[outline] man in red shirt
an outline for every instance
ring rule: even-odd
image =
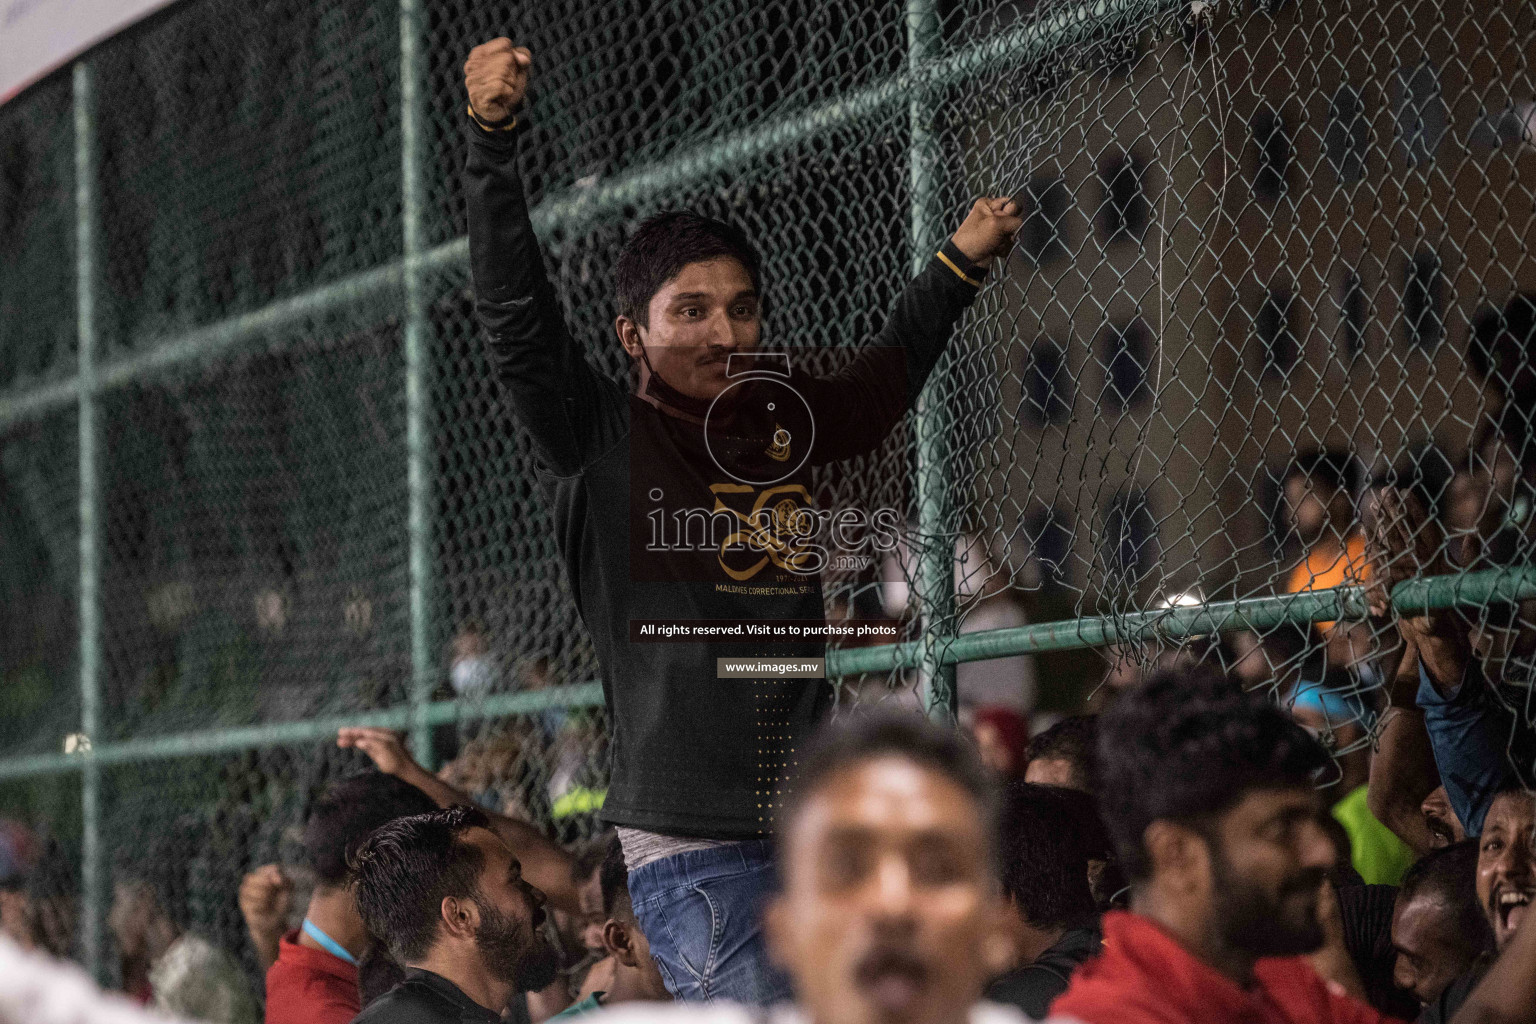
[[[270,1024],[287,1024],[303,1020],[323,1024],[347,1024],[361,1011],[356,960],[344,960],[329,952],[301,944],[301,932],[294,931],[282,936],[278,958],[268,972],[266,1021]]]
[[[266,974],[266,1024],[348,1024],[360,1011],[357,962],[368,945],[368,937],[347,884],[349,855],[378,827],[399,817],[432,812],[438,808],[433,799],[416,787],[390,775],[371,772],[336,782],[315,804],[304,833],[305,849],[317,882],[302,927],[281,936],[275,961]]]
[[[273,918],[274,890],[287,886],[275,864],[249,874],[242,885],[241,906],[260,957],[275,957],[268,970],[266,1024],[347,1024],[361,1011],[357,964],[371,943],[348,882],[350,857],[373,831],[396,818],[427,813],[442,807],[472,803],[471,798],[426,770],[408,753],[401,735],[383,728],[351,727],[338,730],[337,746],[362,751],[380,771],[339,781],[318,801],[306,827],[305,846],[318,881],[301,928],[274,942],[275,929],[260,926],[257,917]],[[553,905],[573,913],[580,908],[571,855],[526,822],[488,811],[491,827],[515,853],[529,875]]]
[[[1111,912],[1104,917],[1104,953],[1075,972],[1070,987],[1051,1007],[1053,1021],[1100,1024],[1377,1024],[1387,1019],[1318,975],[1305,955],[1323,945],[1319,892],[1335,852],[1320,824],[1321,807],[1310,780],[1328,754],[1278,707],[1207,669],[1161,673],[1117,701],[1100,719],[1099,746],[1102,811],[1131,883],[1131,912]],[[1456,1021],[1536,1019],[1536,930],[1526,929],[1521,947],[1497,966]]]

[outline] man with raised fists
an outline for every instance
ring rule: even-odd
[[[1007,198],[981,199],[896,300],[881,330],[834,374],[816,374],[791,367],[790,349],[762,350],[764,286],[760,255],[737,226],[690,211],[663,212],[639,225],[617,259],[615,332],[636,382],[629,389],[589,364],[584,345],[570,335],[542,261],[516,164],[518,142],[530,126],[525,100],[535,57],[503,37],[474,47],[465,63],[469,154],[464,175],[476,307],[497,376],[532,445],[571,588],[597,651],[612,731],[612,778],[602,815],[618,827],[635,912],[669,990],[680,999],[768,1003],[788,996],[787,984],[767,963],[759,921],[772,876],[769,840],[799,746],[830,705],[831,690],[819,676],[824,639],[766,639],[746,626],[824,621],[817,529],[832,513],[815,505],[811,469],[877,448],[912,405],[995,259],[1007,253],[1023,220],[1017,203]],[[706,623],[711,634],[660,641],[651,623]],[[731,671],[719,659],[748,659],[746,670]],[[770,658],[814,667],[795,674]]]

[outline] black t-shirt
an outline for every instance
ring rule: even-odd
[[[1070,929],[1053,945],[1030,964],[1015,969],[993,981],[984,993],[987,1000],[1017,1007],[1034,1020],[1047,1018],[1051,1003],[1069,987],[1070,979],[1076,968],[1101,951],[1103,944],[1102,932],[1096,923],[1090,927]]]
[[[1391,940],[1391,926],[1397,891],[1395,885],[1341,885],[1337,890],[1346,948],[1364,986],[1369,1004],[1382,1013],[1401,1020],[1411,1019],[1418,1011],[1418,1002],[1411,994],[1399,988],[1394,979],[1396,952]]]
[[[1436,1000],[1426,1005],[1417,1019],[1417,1024],[1447,1024],[1466,1001],[1491,966],[1494,958],[1486,955],[1471,970],[1454,980]]]
[[[811,503],[810,469],[876,447],[907,411],[978,289],[981,273],[949,242],[900,295],[882,331],[838,373],[821,376],[799,371],[754,373],[727,407],[730,414],[692,419],[671,415],[594,370],[569,334],[543,265],[515,163],[515,133],[489,133],[467,121],[470,146],[464,177],[476,308],[504,394],[532,438],[569,583],[598,654],[611,726],[612,777],[602,816],[611,823],[679,836],[744,839],[771,833],[780,784],[813,726],[830,706],[831,689],[823,678],[717,678],[717,658],[821,658],[825,640],[735,642],[727,639],[656,641],[631,632],[641,620],[713,620],[726,627],[754,620],[822,620],[821,576],[782,545],[782,531],[758,529],[763,522],[784,526]],[[663,551],[680,530],[706,531],[715,512],[743,527],[734,544],[687,551]]]
[[[353,1024],[503,1024],[500,1015],[474,1002],[452,982],[436,973],[420,969],[408,969],[404,981],[374,1000],[354,1019]]]

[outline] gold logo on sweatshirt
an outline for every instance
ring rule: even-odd
[[[739,582],[750,579],[770,565],[802,575],[817,572],[820,567],[818,549],[810,543],[809,529],[816,521],[809,493],[803,485],[781,485],[760,490],[746,485],[719,483],[710,486],[715,498],[714,511],[735,515],[740,527],[721,543],[718,556],[720,567],[731,578]]]
[[[789,432],[776,424],[776,427],[771,444],[765,452],[768,457],[778,462],[786,462],[791,456],[790,442],[792,437]]]

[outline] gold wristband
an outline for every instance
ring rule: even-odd
[[[959,265],[941,250],[935,254],[938,259],[964,282],[979,289],[983,286],[983,281],[970,276],[961,269]]]
[[[518,118],[514,115],[509,115],[510,119],[507,123],[493,122],[488,122],[482,118],[474,111],[472,105],[467,105],[467,111],[472,120],[481,128],[488,131],[509,131],[515,129],[518,124]]]

